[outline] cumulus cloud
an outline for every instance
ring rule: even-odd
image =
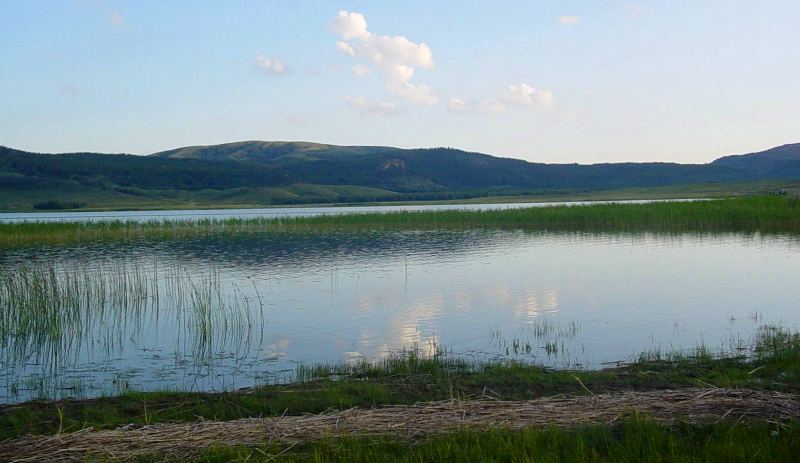
[[[509,103],[525,107],[540,106],[548,106],[552,104],[553,100],[553,95],[551,90],[543,90],[537,89],[525,83],[518,85],[509,85],[505,92],[505,100]]]
[[[410,82],[401,82],[390,87],[390,89],[395,95],[408,100],[414,103],[432,106],[437,104],[439,99],[435,93],[429,86],[421,84],[414,84]]]
[[[365,114],[386,116],[398,114],[401,110],[395,103],[389,102],[380,102],[374,101],[362,96],[352,96],[348,95],[345,99],[345,102],[350,106]]]
[[[455,113],[473,113],[496,114],[505,112],[508,106],[496,98],[491,98],[479,101],[454,97],[449,100],[447,107],[448,111]]]
[[[559,16],[559,23],[563,25],[573,25],[578,24],[581,20],[580,16],[570,15]]]
[[[355,56],[355,52],[354,50],[350,45],[343,41],[337,41],[336,45],[339,50],[351,56]]]
[[[382,74],[387,90],[394,95],[419,104],[434,105],[438,103],[438,97],[429,86],[412,82],[417,68],[433,68],[432,52],[426,43],[415,43],[403,36],[379,35],[368,30],[365,17],[360,13],[341,10],[330,24],[330,28],[343,40],[337,42],[337,49],[376,68]]]
[[[363,77],[368,76],[371,72],[370,68],[361,64],[357,64],[352,67],[352,73],[358,77]]]
[[[276,76],[284,75],[287,71],[285,65],[280,61],[276,59],[262,56],[258,56],[256,60],[256,65],[260,70],[266,74]]]
[[[549,90],[543,90],[537,89],[530,85],[524,83],[517,85],[509,85],[498,97],[479,100],[472,100],[455,97],[450,99],[447,107],[448,111],[456,113],[463,113],[474,112],[488,114],[494,114],[506,112],[509,108],[526,108],[547,107],[553,104],[553,93]]]
[[[367,29],[367,25],[365,17],[359,13],[340,10],[330,25],[333,31],[339,35],[345,40],[360,39],[368,38],[372,35]]]

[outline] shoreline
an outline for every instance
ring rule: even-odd
[[[213,393],[167,392],[130,392],[117,396],[88,399],[46,400],[0,405],[0,459],[10,461],[41,460],[60,461],[270,461],[280,455],[289,461],[303,461],[320,451],[333,461],[370,450],[379,453],[361,461],[395,460],[398,445],[411,455],[430,446],[437,456],[465,438],[479,451],[491,451],[498,440],[525,443],[529,439],[585,440],[599,432],[613,439],[603,445],[618,445],[642,458],[642,448],[616,439],[633,429],[652,440],[663,436],[692,450],[715,442],[730,442],[730,434],[736,434],[737,452],[751,455],[754,448],[779,448],[792,454],[800,440],[800,334],[765,326],[748,356],[713,354],[702,347],[691,353],[651,357],[644,353],[636,363],[600,370],[552,370],[511,361],[474,365],[441,353],[431,357],[399,356],[380,364],[321,366],[305,369],[307,377],[292,383]]]
[[[161,458],[187,460],[201,457],[214,447],[258,448],[268,441],[289,450],[296,445],[328,439],[379,438],[403,441],[420,441],[465,431],[474,433],[527,431],[551,428],[578,429],[594,426],[612,426],[616,423],[645,419],[650,423],[667,429],[672,426],[737,425],[741,426],[768,425],[789,426],[800,414],[800,395],[743,389],[686,388],[674,390],[548,397],[524,401],[502,401],[487,397],[475,400],[454,399],[403,406],[393,405],[370,408],[355,407],[350,409],[313,414],[250,418],[227,421],[218,420],[122,427],[108,430],[84,430],[68,433],[58,432],[56,436],[27,436],[0,443],[0,459],[14,460],[21,455],[41,461],[61,462],[110,457],[116,460],[129,460],[157,455]]]
[[[286,414],[319,413],[331,409],[401,405],[455,399],[527,400],[564,395],[589,395],[635,391],[652,391],[698,387],[709,388],[751,389],[800,394],[800,333],[773,326],[764,326],[759,331],[747,355],[718,352],[702,347],[683,353],[641,353],[638,360],[618,366],[595,370],[552,369],[512,360],[476,363],[441,351],[425,357],[419,351],[408,351],[377,363],[320,365],[299,367],[294,381],[223,392],[185,392],[181,391],[125,392],[119,395],[82,399],[38,400],[0,405],[0,441],[30,433],[39,434],[90,426],[98,429],[128,424],[150,424],[159,422],[194,421],[197,417],[235,419]]]
[[[277,232],[302,233],[322,231],[358,232],[363,231],[496,229],[517,230],[622,232],[735,232],[800,233],[800,199],[772,196],[756,196],[711,201],[674,201],[626,204],[618,203],[593,204],[578,206],[557,206],[468,211],[462,210],[386,212],[318,215],[309,217],[265,217],[221,219],[205,218],[196,221],[168,220],[140,222],[129,220],[83,222],[32,222],[0,223],[0,249],[44,245],[58,245],[109,241],[114,242],[138,239],[184,239],[194,237],[229,236]]]
[[[511,191],[507,194],[477,194],[472,197],[453,199],[413,200],[403,199],[391,200],[335,201],[314,201],[312,197],[308,200],[282,204],[266,202],[240,202],[210,201],[200,198],[144,199],[147,197],[138,197],[129,201],[115,201],[85,206],[77,209],[39,210],[30,205],[22,206],[19,201],[13,198],[6,198],[7,203],[0,203],[0,214],[7,213],[76,212],[141,211],[239,209],[278,209],[304,207],[345,207],[378,206],[489,204],[529,202],[577,202],[643,200],[661,200],[703,198],[714,199],[768,194],[786,186],[787,182],[779,180],[760,181],[740,183],[707,183],[663,186],[619,188],[588,190],[562,190],[544,191],[533,194],[515,194]],[[90,201],[81,196],[83,202]]]

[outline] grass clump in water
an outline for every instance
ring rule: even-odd
[[[75,401],[39,401],[0,407],[0,440],[29,433],[40,434],[75,431],[91,426],[98,429],[130,424],[206,420],[230,420],[249,417],[291,415],[322,412],[327,410],[456,399],[491,398],[507,400],[525,400],[561,394],[581,394],[636,390],[640,391],[694,387],[748,388],[800,393],[800,335],[776,327],[765,327],[758,332],[751,355],[726,356],[714,355],[676,355],[644,360],[620,367],[594,371],[578,370],[552,370],[518,362],[482,363],[454,357],[439,351],[429,356],[415,350],[391,357],[382,362],[299,367],[297,382],[221,393],[153,392],[129,392],[119,396]]]
[[[230,219],[206,219],[195,221],[168,220],[143,222],[127,221],[37,223],[31,222],[0,224],[0,249],[39,245],[53,245],[100,241],[119,241],[139,239],[173,239],[203,236],[224,236],[252,233],[325,231],[465,229],[477,228],[567,231],[630,232],[746,232],[795,233],[800,231],[800,199],[778,197],[747,197],[733,199],[687,202],[662,202],[642,204],[604,204],[573,206],[554,206],[517,209],[476,211],[456,210],[441,211],[339,214],[310,217]]]
[[[173,326],[182,349],[200,365],[222,351],[238,353],[252,349],[256,339],[253,335],[254,329],[264,326],[263,311],[251,310],[251,300],[235,285],[231,290],[223,289],[217,269],[211,267],[205,274],[192,276],[179,265],[166,265],[154,262],[153,267],[145,269],[137,264],[95,265],[56,265],[47,263],[11,264],[0,269],[0,367],[7,371],[32,365],[42,366],[42,376],[58,378],[60,372],[77,357],[98,347],[107,353],[141,337],[145,320],[158,317],[161,323]],[[25,389],[45,391],[43,386]],[[53,383],[54,388],[63,387]]]

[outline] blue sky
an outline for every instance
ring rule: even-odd
[[[448,146],[541,162],[677,161],[702,163],[724,154],[747,152],[800,140],[800,1],[648,1],[644,0],[484,2],[464,1],[343,2],[245,1],[0,1],[0,144],[38,152],[96,151],[144,154],[180,146],[247,140],[301,140],[340,144],[416,147]]]

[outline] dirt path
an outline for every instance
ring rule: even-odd
[[[253,418],[225,422],[209,421],[133,426],[97,431],[88,429],[73,433],[53,436],[28,436],[0,443],[0,460],[19,462],[39,461],[62,462],[81,461],[88,457],[98,457],[126,461],[145,454],[165,454],[181,459],[212,445],[255,446],[268,442],[293,443],[322,437],[383,435],[401,438],[415,438],[462,429],[480,429],[490,427],[509,429],[550,426],[574,426],[590,424],[609,424],[635,412],[666,424],[682,421],[696,423],[714,422],[722,420],[730,422],[782,422],[800,418],[800,396],[775,392],[729,389],[682,389],[669,391],[631,392],[570,397],[545,398],[528,401],[504,401],[484,400],[425,403],[411,406],[389,406],[371,409],[354,409],[311,415]]]

